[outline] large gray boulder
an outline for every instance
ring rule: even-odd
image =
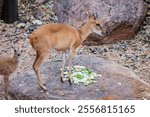
[[[140,25],[147,12],[147,6],[144,0],[56,0],[54,3],[54,7],[57,17],[58,15],[59,22],[61,22],[68,23],[77,27],[81,26],[82,23],[87,19],[87,15],[86,13],[87,11],[91,13],[97,13],[98,15],[99,20],[101,20],[104,24],[103,29],[105,29],[107,33],[107,34],[102,37],[99,36],[95,34],[91,34],[85,44],[92,45],[92,44],[97,45],[103,43],[109,43],[120,40],[127,39],[131,39],[135,34],[139,28]]]
[[[106,96],[116,96],[121,98],[119,99],[139,99],[143,98],[150,99],[148,95],[147,91],[150,91],[149,86],[144,83],[144,82],[139,80],[137,76],[128,68],[122,66],[112,61],[110,61],[102,59],[92,56],[87,56],[84,55],[80,56],[76,56],[73,62],[74,65],[82,65],[93,70],[97,73],[102,75],[102,77],[100,77],[96,78],[97,82],[96,84],[91,84],[87,86],[86,86],[82,84],[78,85],[72,84],[74,85],[70,85],[67,81],[63,83],[61,83],[60,79],[60,75],[61,61],[53,62],[45,62],[42,67],[41,72],[43,78],[46,82],[46,86],[48,90],[48,91],[44,92],[40,89],[37,83],[34,71],[33,71],[32,67],[28,68],[28,71],[23,72],[19,74],[18,75],[17,77],[13,78],[10,84],[10,94],[13,99],[41,99],[39,100],[47,99],[51,100],[52,99],[99,99]]]

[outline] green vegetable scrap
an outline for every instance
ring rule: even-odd
[[[73,83],[79,85],[79,83],[83,83],[84,85],[88,85],[92,83],[96,83],[97,81],[96,82],[95,77],[103,77],[99,74],[95,74],[97,73],[93,72],[93,70],[85,68],[84,66],[80,66],[76,65],[72,67],[72,75]],[[68,72],[69,67],[67,67],[65,68],[66,72],[65,70],[64,75],[65,79],[63,80],[68,80],[69,73]]]

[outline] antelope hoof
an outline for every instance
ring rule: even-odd
[[[72,84],[72,82],[69,78],[69,82],[71,86]]]
[[[61,78],[61,83],[64,83],[62,76]]]

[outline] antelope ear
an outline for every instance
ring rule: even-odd
[[[88,20],[94,20],[94,16],[89,12],[87,10],[86,15],[88,16]]]
[[[93,17],[95,21],[98,17],[97,11],[96,13],[93,13]]]
[[[94,16],[90,15],[89,14],[88,18],[90,21],[95,20]]]

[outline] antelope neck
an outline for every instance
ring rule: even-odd
[[[90,23],[88,22],[84,23],[86,24],[82,24],[84,25],[79,28],[80,35],[81,33],[82,43],[89,35],[90,34],[92,33],[92,29],[90,27]]]

